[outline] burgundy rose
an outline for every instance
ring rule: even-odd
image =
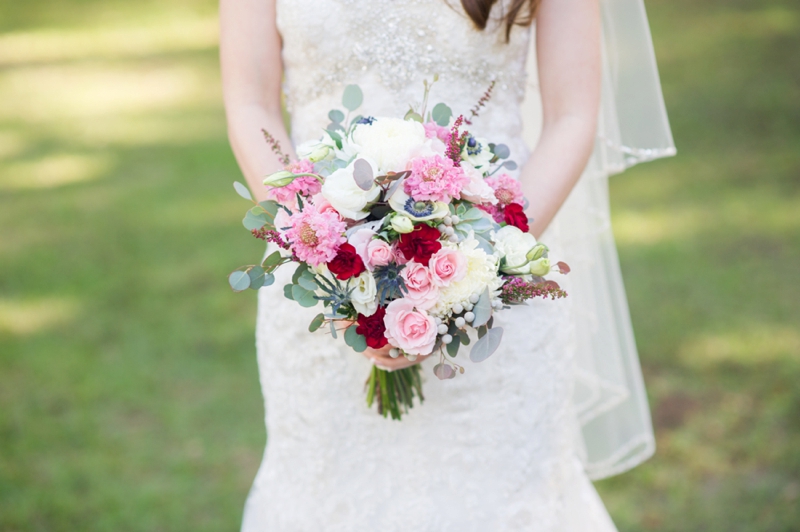
[[[518,203],[511,203],[504,208],[504,221],[509,225],[515,226],[524,232],[528,232],[529,228],[527,215],[523,211],[523,206]]]
[[[440,241],[441,234],[438,229],[431,227],[426,224],[420,224],[415,227],[414,231],[401,235],[398,245],[398,250],[402,253],[406,260],[415,260],[416,262],[427,266],[431,256],[442,248]]]
[[[366,270],[365,266],[362,259],[357,253],[354,247],[348,243],[344,243],[339,248],[337,254],[328,264],[328,269],[340,280],[345,280],[359,275]]]
[[[385,308],[379,306],[374,314],[368,317],[358,313],[356,332],[365,337],[368,347],[375,349],[380,349],[388,344],[388,340],[385,335],[386,328],[384,322]]]

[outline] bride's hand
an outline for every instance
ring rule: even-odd
[[[419,356],[413,361],[404,356],[400,356],[396,358],[392,358],[389,354],[392,346],[388,345],[379,349],[368,348],[363,352],[364,356],[371,360],[375,366],[382,370],[393,371],[409,367],[419,363],[431,355]]]

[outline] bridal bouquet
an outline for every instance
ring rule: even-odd
[[[327,325],[333,338],[342,333],[345,342],[357,352],[391,346],[391,357],[438,355],[439,361],[432,370],[439,379],[450,379],[465,370],[454,361],[461,347],[472,344],[468,357],[474,362],[484,361],[500,346],[503,330],[493,325],[493,313],[536,297],[560,298],[566,295],[555,282],[543,278],[552,271],[569,272],[566,263],[551,264],[546,246],[529,234],[523,194],[517,181],[502,171],[516,169],[506,145],[491,143],[465,130],[470,123],[463,115],[453,119],[451,108],[441,103],[426,111],[430,85],[426,82],[423,103],[402,117],[349,116],[362,104],[362,92],[355,84],[346,87],[342,103],[348,114],[336,109],[327,114],[331,121],[321,138],[297,146],[298,161],[290,161],[267,131],[265,137],[286,167],[264,179],[270,198],[249,209],[242,223],[256,236],[279,247],[259,264],[239,268],[228,277],[233,290],[257,289],[274,283],[274,270],[291,262],[297,265],[291,282],[284,287],[284,296],[304,307],[324,306],[308,327],[311,333]],[[377,402],[379,414],[397,419],[413,405],[413,397],[423,400],[419,364],[390,373],[374,366],[367,381],[367,405]],[[474,117],[490,96],[491,86],[471,112]],[[253,201],[248,189],[238,182],[233,185],[240,195]]]

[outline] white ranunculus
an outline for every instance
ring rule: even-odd
[[[365,209],[368,203],[375,201],[379,196],[381,189],[374,184],[368,191],[362,190],[357,184],[353,176],[355,160],[350,165],[335,171],[325,178],[321,191],[322,195],[341,216],[354,220],[360,220],[367,217],[368,213]],[[375,162],[365,157],[359,157],[369,163],[373,170],[373,174],[377,176],[377,168]]]
[[[377,298],[377,289],[375,280],[371,272],[365,271],[357,277],[353,279],[355,286],[351,293],[350,299],[356,311],[365,316],[370,316],[375,313],[378,307]]]
[[[485,170],[493,156],[486,140],[481,138],[470,137],[464,147],[461,154],[462,158],[467,161],[475,167],[479,168],[483,167]],[[471,140],[475,140],[475,146],[469,146]]]
[[[493,238],[495,245],[496,254],[499,259],[505,258],[505,264],[501,271],[506,273],[520,275],[525,275],[530,273],[530,261],[527,257],[528,252],[532,250],[537,244],[535,237],[531,234],[523,231],[516,227],[508,225],[503,227],[494,233]]]
[[[498,201],[492,188],[486,182],[481,171],[477,170],[473,165],[465,161],[461,163],[461,167],[469,178],[470,182],[461,189],[461,198],[477,204],[497,204]]]
[[[441,219],[450,214],[448,204],[441,202],[414,202],[409,208],[407,204],[410,198],[404,191],[401,185],[389,199],[389,205],[395,211],[403,214],[415,221],[424,221],[436,219]],[[419,204],[419,210],[414,209]]]
[[[353,141],[358,152],[363,155],[375,160],[381,173],[392,171],[397,172],[405,171],[407,163],[411,156],[419,151],[426,141],[425,129],[420,122],[384,117],[376,119],[372,124],[361,124],[356,127],[352,134]]]

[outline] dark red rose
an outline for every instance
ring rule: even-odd
[[[407,260],[414,260],[422,265],[427,266],[432,255],[441,249],[441,244],[439,241],[441,234],[438,229],[431,227],[426,224],[420,224],[415,227],[414,231],[401,235],[398,245],[400,251]]]
[[[362,259],[356,252],[355,248],[350,243],[344,243],[339,248],[337,254],[328,264],[328,269],[340,280],[345,280],[359,275],[365,271],[365,266]]]
[[[517,203],[511,203],[504,208],[504,220],[506,224],[514,226],[525,232],[529,231],[528,219],[527,215],[523,212],[523,206]]]
[[[358,313],[356,332],[365,337],[368,347],[375,349],[380,349],[388,344],[388,340],[385,336],[385,332],[386,328],[384,322],[385,308],[379,306],[374,314],[368,317]]]

